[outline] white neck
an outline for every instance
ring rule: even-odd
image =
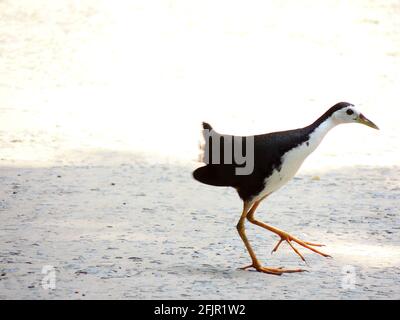
[[[311,152],[315,150],[315,149],[320,143],[327,133],[338,124],[335,120],[330,117],[329,117],[316,128],[311,132],[309,141]]]

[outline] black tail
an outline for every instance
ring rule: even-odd
[[[203,129],[210,130],[212,130],[213,129],[211,125],[205,122],[202,122]]]
[[[222,166],[214,165],[210,165],[210,164],[205,166],[197,168],[193,173],[193,177],[198,181],[205,184],[216,186],[232,186],[233,184],[232,177],[231,173],[227,175],[221,167]]]
[[[202,134],[203,141],[200,145],[200,153],[199,160],[207,165],[196,169],[193,173],[193,178],[202,183],[217,186],[233,186],[238,182],[235,173],[235,165],[223,164],[224,160],[224,153],[223,149],[224,145],[223,136],[214,130],[210,124],[203,122],[202,125],[203,129]],[[220,148],[220,164],[212,164],[208,162],[212,158],[212,139],[210,139],[210,134],[217,142],[217,140],[221,143]]]
[[[203,127],[201,139],[199,146],[200,150],[199,159],[199,161],[205,163],[205,153],[207,149],[208,151],[209,146],[209,142],[207,138],[206,138],[211,131],[213,130],[212,126],[208,123],[206,122],[202,122],[202,129]],[[216,133],[214,130],[213,132],[216,134]]]

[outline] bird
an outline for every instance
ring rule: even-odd
[[[255,219],[255,212],[260,203],[287,183],[295,176],[305,159],[316,149],[328,132],[339,124],[352,123],[359,123],[379,130],[378,126],[368,119],[349,102],[339,102],[330,108],[310,125],[296,129],[249,136],[237,136],[219,133],[208,123],[202,122],[202,136],[203,142],[200,146],[200,160],[204,165],[194,170],[192,174],[195,180],[208,185],[223,187],[234,187],[243,203],[243,209],[236,228],[251,258],[251,264],[240,269],[246,270],[251,268],[263,273],[278,275],[307,271],[303,269],[290,269],[282,267],[267,267],[262,265],[258,259],[246,235],[245,228],[246,219],[251,223],[274,233],[280,238],[271,253],[276,252],[282,243],[287,243],[300,258],[305,262],[305,258],[293,244],[293,242],[324,257],[331,257],[315,248],[324,246],[321,244],[302,240],[285,231]],[[246,157],[243,157],[243,148],[246,148]]]

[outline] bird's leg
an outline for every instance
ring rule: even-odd
[[[255,254],[247,238],[245,231],[244,224],[246,217],[251,210],[255,210],[259,203],[255,203],[252,208],[248,211],[250,204],[245,202],[242,214],[239,221],[237,225],[237,229],[241,238],[245,244],[246,248],[249,253],[252,260],[252,264],[242,268],[241,269],[245,270],[249,268],[255,268],[257,271],[270,274],[280,275],[283,273],[288,273],[301,272],[306,270],[298,269],[290,269],[278,268],[262,267]]]
[[[280,245],[284,241],[286,241],[300,258],[304,261],[306,260],[299,251],[293,246],[291,242],[293,241],[308,249],[313,251],[325,257],[330,257],[330,256],[315,249],[311,246],[323,246],[320,244],[312,243],[303,241],[291,235],[284,231],[274,227],[266,224],[255,219],[254,216],[255,209],[252,208],[247,215],[247,219],[252,223],[279,235],[280,239],[277,244],[271,252],[276,252]],[[259,202],[255,204],[257,208]]]

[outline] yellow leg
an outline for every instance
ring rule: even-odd
[[[324,245],[308,242],[303,241],[291,235],[284,231],[259,221],[254,218],[254,214],[255,210],[258,206],[261,200],[256,202],[255,202],[253,206],[249,211],[246,217],[252,223],[279,235],[281,239],[279,240],[277,244],[271,252],[276,252],[280,245],[284,241],[286,241],[300,258],[304,261],[306,260],[299,251],[293,246],[291,242],[293,241],[308,249],[313,251],[325,257],[330,257],[330,256],[317,250],[310,246],[322,246]]]
[[[286,273],[301,272],[306,270],[298,269],[290,269],[278,268],[262,267],[257,258],[248,240],[245,232],[244,223],[247,215],[258,206],[258,203],[253,205],[249,212],[250,204],[245,202],[242,214],[239,221],[237,225],[237,229],[241,238],[245,244],[246,248],[249,253],[252,260],[252,264],[242,268],[240,268],[244,270],[252,267],[256,269],[257,271],[270,274],[281,275],[282,273]]]

